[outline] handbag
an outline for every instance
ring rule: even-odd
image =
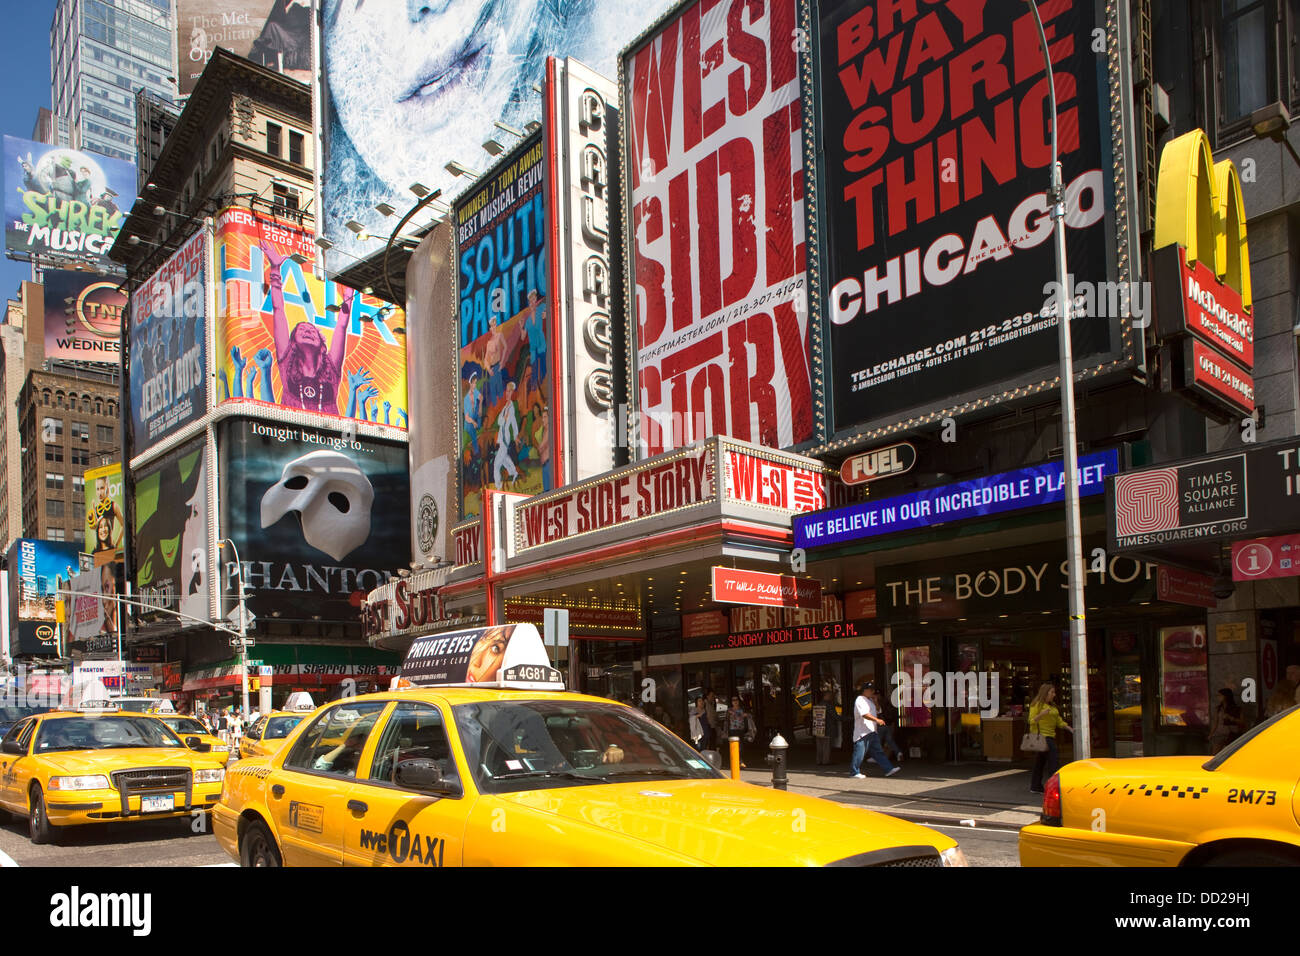
[[[1031,729],[1022,736],[1020,747],[1022,751],[1030,753],[1038,753],[1048,751],[1048,746],[1046,737],[1041,733]],[[1036,725],[1038,721],[1034,720],[1031,724],[1031,728]]]

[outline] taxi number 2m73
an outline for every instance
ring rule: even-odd
[[[445,849],[445,839],[411,832],[407,823],[399,820],[394,822],[386,833],[378,833],[364,828],[360,830],[359,843],[361,850],[372,850],[382,854],[387,853],[395,864],[420,863],[427,866],[442,867]]]
[[[1276,804],[1277,791],[1269,790],[1257,790],[1234,788],[1229,788],[1228,803],[1249,804],[1272,806]]]

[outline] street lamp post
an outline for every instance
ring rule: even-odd
[[[1024,0],[1032,10],[1045,63],[1051,121],[1051,177],[1049,191],[1055,243],[1061,393],[1068,580],[1069,635],[1071,654],[1072,707],[1075,759],[1090,758],[1090,718],[1088,706],[1087,657],[1082,544],[1080,530],[1080,514],[1070,311],[1062,170],[1058,155],[1058,131],[1059,121],[1054,85],[1054,74],[1043,24],[1036,0]]]
[[[218,547],[229,545],[234,553],[236,561],[239,592],[238,620],[238,642],[240,662],[242,698],[242,714],[246,717],[250,712],[248,667],[247,662],[247,649],[248,645],[246,600],[242,566],[237,548],[232,539],[218,539]]]

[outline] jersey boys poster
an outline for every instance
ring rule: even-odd
[[[185,425],[200,418],[206,410],[205,339],[207,231],[203,229],[189,238],[136,292],[131,303],[130,391],[133,458]]]
[[[314,277],[311,263],[315,250],[311,235],[245,209],[231,208],[222,211],[217,223],[216,256],[218,277],[216,341],[217,401],[250,400],[301,410],[407,428],[407,408],[404,312],[378,299]]]
[[[689,4],[642,45],[625,54],[623,66],[626,176],[629,186],[636,355],[642,453],[651,455],[710,435],[724,434],[774,447],[793,446],[814,437],[806,288],[800,86],[797,71],[795,0],[732,0]]]
[[[536,136],[505,161],[454,210],[457,230],[460,375],[461,520],[479,516],[484,487],[533,495],[553,487],[551,402],[557,355],[552,347],[553,305],[547,287],[546,214],[543,190],[543,147]]]
[[[824,154],[823,273],[836,432],[870,423],[881,426],[997,393],[1058,361],[1058,330],[1043,287],[1057,275],[1046,192],[1050,163],[1050,124],[1044,61],[1033,16],[1022,3],[937,3],[900,5],[887,16],[867,0],[822,0],[820,11],[821,126],[817,135]],[[1094,49],[1094,0],[1041,4],[1055,75],[1065,196],[1069,268],[1077,281],[1107,279],[1105,210],[1112,201],[1109,116],[1099,114],[1107,54]],[[1112,322],[1076,316],[1072,326],[1075,360],[1114,350]]]

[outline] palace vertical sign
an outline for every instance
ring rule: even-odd
[[[622,86],[630,241],[629,316],[635,316],[634,339],[643,454],[653,455],[713,435],[725,435],[771,447],[788,447],[813,438],[813,419],[806,289],[800,85],[797,72],[795,0],[699,0],[684,6],[648,37],[623,53]]]

